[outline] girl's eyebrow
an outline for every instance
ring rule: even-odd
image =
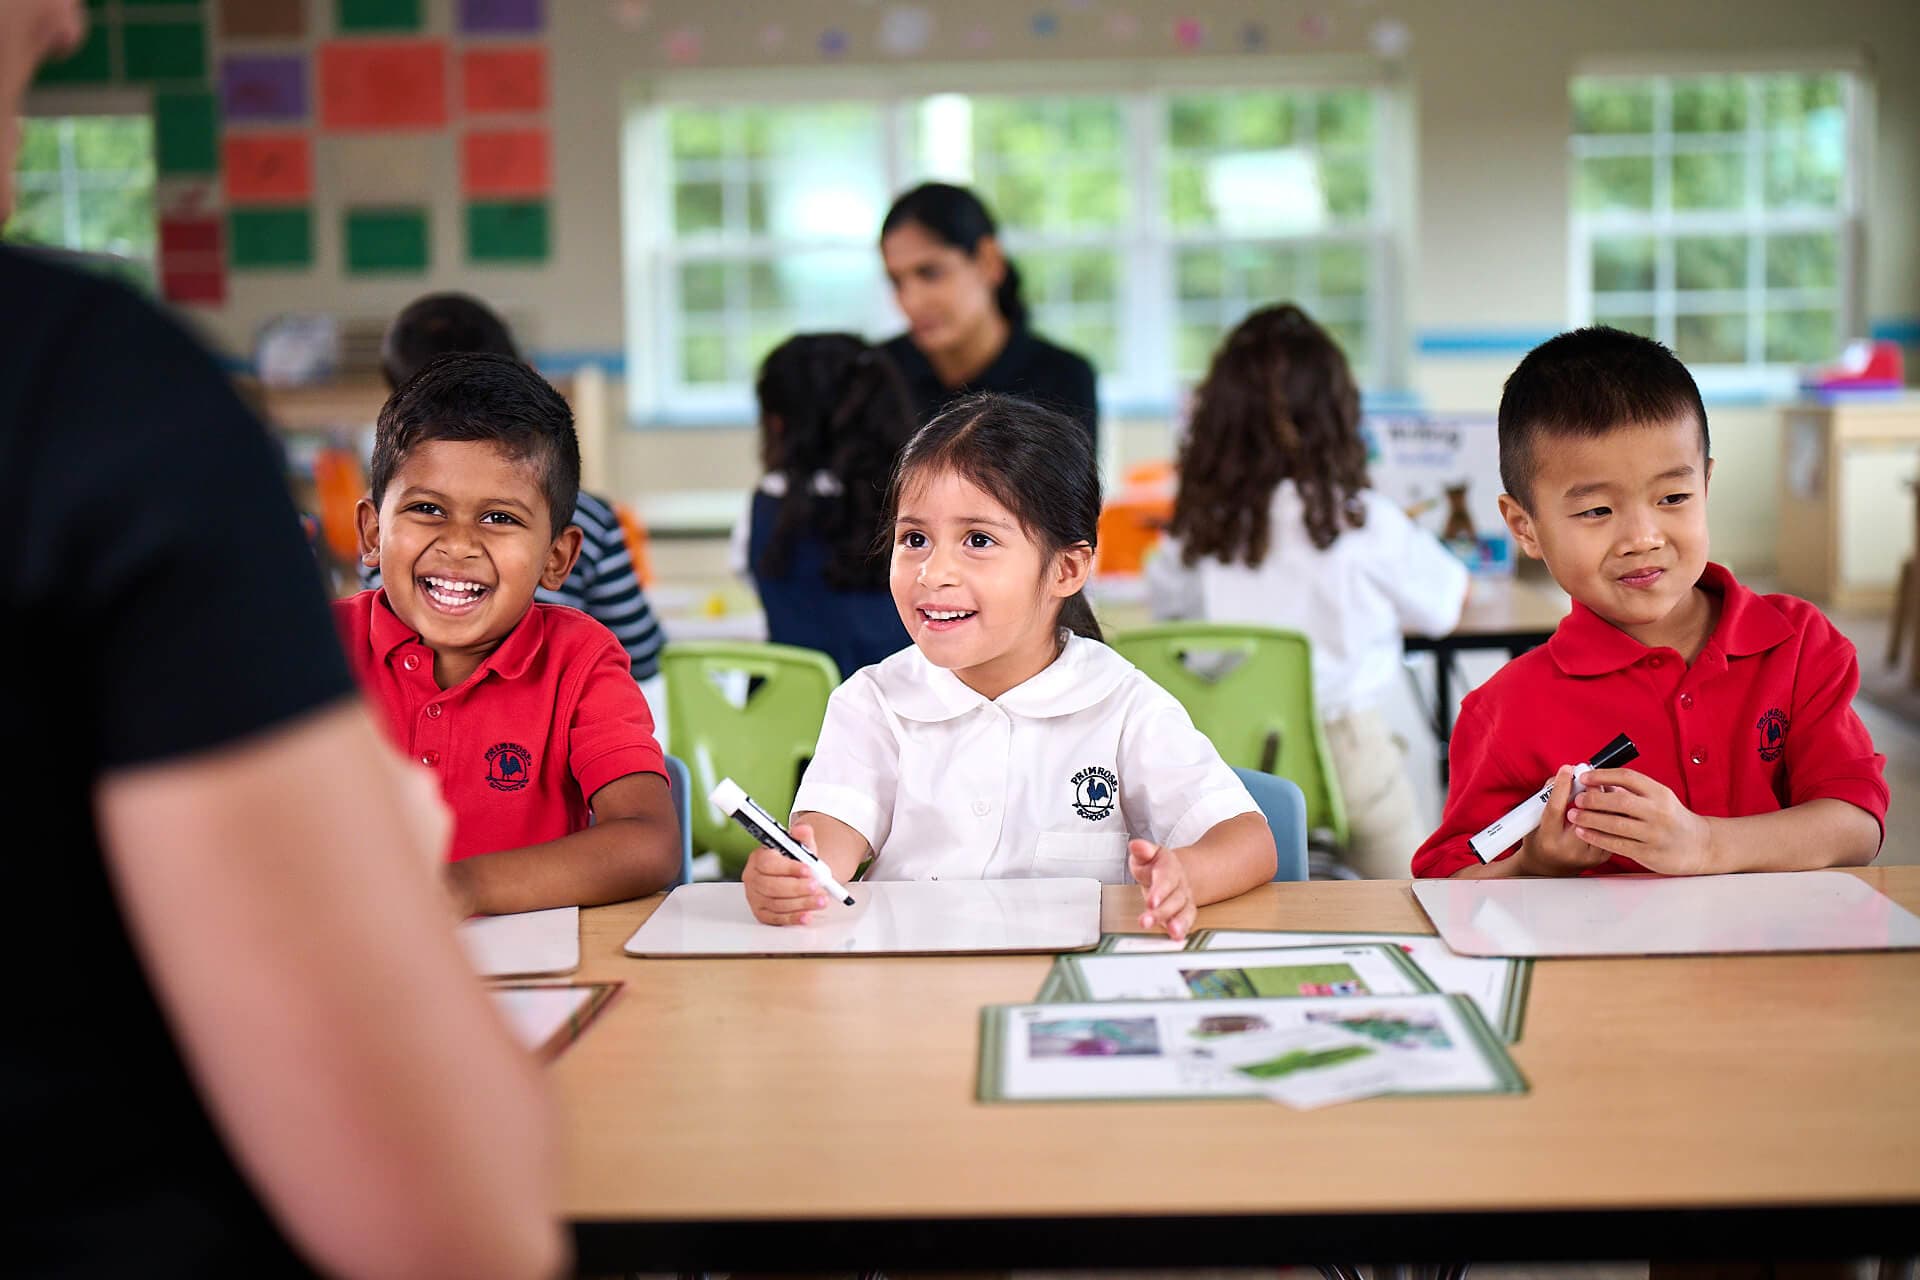
[[[1016,527],[1014,522],[986,516],[973,515],[953,517],[950,523],[958,524],[982,525],[1005,529],[1012,529]],[[909,524],[924,525],[931,522],[919,516],[909,513],[898,516],[895,522],[896,526]]]

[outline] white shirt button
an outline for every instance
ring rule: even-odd
[[[973,802],[972,806],[972,810],[975,815],[985,817],[991,810],[991,804],[982,798]]]

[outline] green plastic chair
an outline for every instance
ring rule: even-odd
[[[1335,843],[1344,847],[1348,837],[1347,819],[1313,694],[1311,647],[1308,638],[1299,632],[1250,625],[1179,622],[1150,626],[1113,635],[1108,643],[1176,698],[1229,765],[1291,779],[1305,795],[1309,830],[1330,832]],[[1215,654],[1221,670],[1213,675],[1206,670]],[[1198,671],[1186,661],[1190,654],[1199,658]]]
[[[718,853],[724,873],[737,878],[757,843],[717,809],[706,799],[717,782],[730,776],[770,813],[783,818],[790,810],[802,772],[813,755],[831,691],[840,683],[838,669],[827,655],[799,647],[747,642],[670,643],[662,652],[661,665],[671,715],[673,752],[686,762],[691,775],[691,833],[698,850]],[[744,706],[728,694],[744,695]]]

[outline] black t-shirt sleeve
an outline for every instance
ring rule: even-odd
[[[1092,433],[1097,433],[1098,406],[1095,371],[1089,360],[1067,352],[1071,357],[1063,371],[1062,397],[1074,417]]]
[[[15,678],[57,681],[73,694],[66,713],[85,725],[76,744],[98,770],[171,758],[235,741],[351,693],[353,687],[331,623],[316,564],[305,544],[273,443],[208,355],[178,327],[129,291],[101,284],[82,306],[57,309],[68,324],[51,336],[25,395],[21,526],[24,620],[37,631],[29,642],[55,669],[13,673]]]

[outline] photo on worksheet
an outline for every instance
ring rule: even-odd
[[[1035,1001],[1198,999],[1206,1000],[1275,997],[1324,999],[1349,996],[1409,994],[1439,990],[1402,950],[1388,943],[1365,942],[1339,945],[1257,949],[1240,952],[1097,953],[1059,956]]]
[[[1423,993],[1398,996],[1192,1000],[992,1006],[982,1010],[979,1096],[985,1101],[1158,1099],[1271,1097],[1302,1106],[1382,1094],[1418,1095],[1525,1092],[1524,1080],[1476,1005],[1465,996]]]
[[[1193,935],[1189,945],[1192,951],[1211,952],[1324,945],[1381,943],[1395,946],[1426,974],[1438,990],[1470,995],[1508,1043],[1519,1041],[1532,969],[1532,960],[1463,956],[1450,949],[1439,937],[1426,934],[1385,932],[1203,930]]]

